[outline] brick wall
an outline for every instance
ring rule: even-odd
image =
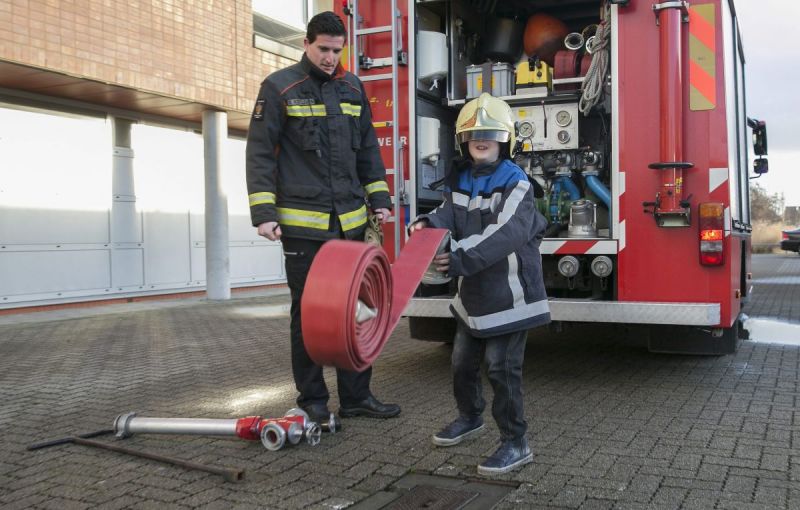
[[[250,111],[261,81],[268,73],[292,63],[286,59],[253,48],[252,13],[251,0],[0,0],[0,59],[211,105],[228,110]]]

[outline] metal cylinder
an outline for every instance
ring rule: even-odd
[[[329,433],[335,433],[336,427],[336,422],[335,415],[331,412],[326,424],[319,424],[310,420],[308,414],[300,408],[291,408],[282,419],[290,420],[294,420],[301,424],[303,431],[303,436],[308,444],[312,446],[319,444],[321,437],[322,427],[327,426]]]
[[[604,278],[610,275],[613,269],[613,262],[608,256],[602,255],[594,258],[591,263],[590,267],[593,274],[599,277]]]
[[[660,95],[660,163],[684,162],[683,138],[684,99],[684,72],[683,57],[684,53],[683,14],[681,2],[666,2],[673,5],[665,6],[657,12],[660,31],[660,54],[659,59]],[[683,169],[679,166],[664,168],[660,170],[661,183],[655,212],[657,216],[666,215],[677,215],[683,217],[683,221],[677,221],[679,225],[688,226],[688,214],[682,204],[683,198]]]
[[[177,434],[200,435],[235,436],[237,419],[204,419],[182,418],[160,418],[136,417],[136,413],[128,413],[117,417],[114,422],[114,432],[118,438],[125,438],[137,433]]]
[[[282,428],[286,434],[286,441],[290,444],[298,444],[304,436],[305,423],[302,417],[298,417],[289,418],[286,417],[266,419],[262,420],[259,426],[261,430],[269,424],[276,424]]]
[[[286,442],[287,438],[286,431],[278,424],[273,422],[271,423],[267,423],[261,430],[261,441],[265,448],[271,451],[276,451],[282,448]]]
[[[304,433],[303,427],[299,424],[295,422],[288,422],[284,429],[287,435],[287,441],[291,444],[295,445],[299,443],[303,437]],[[283,420],[279,420],[279,423],[283,426]]]
[[[578,50],[582,48],[584,44],[584,38],[582,34],[577,32],[572,32],[567,35],[564,40],[564,45],[567,49],[572,50]]]
[[[595,49],[594,47],[597,41],[597,37],[593,35],[586,39],[585,45],[586,47],[586,52],[590,55],[594,54]]]
[[[557,266],[559,273],[568,278],[574,277],[578,272],[580,267],[580,263],[578,259],[572,255],[568,255],[561,258],[558,262]]]
[[[570,217],[568,229],[568,237],[597,237],[596,218],[596,205],[589,200],[581,199],[571,203],[570,208]]]
[[[369,320],[373,319],[377,317],[378,313],[377,309],[370,307],[361,300],[359,299],[356,304],[355,317],[356,323],[360,324]]]
[[[303,433],[307,443],[312,446],[316,446],[320,442],[322,429],[321,429],[320,425],[315,422],[306,422]],[[328,422],[334,424],[329,426],[330,433],[335,433],[335,422]]]

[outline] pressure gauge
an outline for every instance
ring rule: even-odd
[[[564,110],[559,110],[556,115],[556,122],[558,126],[565,127],[570,124],[572,120],[572,116],[568,111]]]
[[[530,121],[525,121],[519,124],[519,137],[525,139],[530,138],[534,135],[535,131],[534,125]]]
[[[562,130],[557,133],[557,138],[560,143],[565,144],[569,142],[570,140],[570,136],[569,132],[565,130]]]

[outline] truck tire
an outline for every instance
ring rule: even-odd
[[[456,327],[455,319],[451,318],[431,317],[409,317],[410,336],[417,340],[452,343],[455,335]]]
[[[741,322],[738,318],[731,327],[723,328],[721,336],[713,336],[711,328],[703,328],[687,326],[653,325],[649,327],[648,348],[650,352],[659,353],[699,355],[722,355],[735,353],[738,349],[742,339],[747,337],[746,331],[741,327]]]

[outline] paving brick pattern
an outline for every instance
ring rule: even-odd
[[[745,312],[752,317],[764,317],[777,318],[781,320],[796,323],[800,323],[800,257],[795,252],[782,254],[754,256],[752,260],[753,285],[754,289],[752,299],[745,308]]]
[[[402,322],[376,365],[372,389],[382,399],[402,404],[402,416],[391,420],[346,419],[344,433],[324,436],[317,447],[302,445],[269,453],[258,443],[225,438],[137,435],[122,444],[198,462],[246,468],[246,479],[239,484],[226,483],[218,476],[76,445],[27,452],[24,446],[40,440],[109,427],[117,414],[136,410],[141,416],[233,418],[255,414],[281,415],[294,404],[287,340],[286,295],[204,302],[100,314],[0,323],[0,508],[19,508],[320,508],[345,508],[389,487],[410,472],[476,479],[475,465],[495,448],[498,434],[490,419],[482,437],[451,448],[433,448],[429,437],[453,414],[447,346],[409,340],[407,325]],[[574,328],[561,335],[540,334],[529,341],[524,369],[526,408],[535,462],[500,479],[520,484],[499,504],[499,508],[657,509],[763,509],[800,507],[800,411],[799,347],[745,342],[736,355],[717,357],[651,355],[635,335],[622,335],[618,329]],[[756,293],[751,308],[766,311],[766,293]],[[797,260],[775,256],[772,267]]]

